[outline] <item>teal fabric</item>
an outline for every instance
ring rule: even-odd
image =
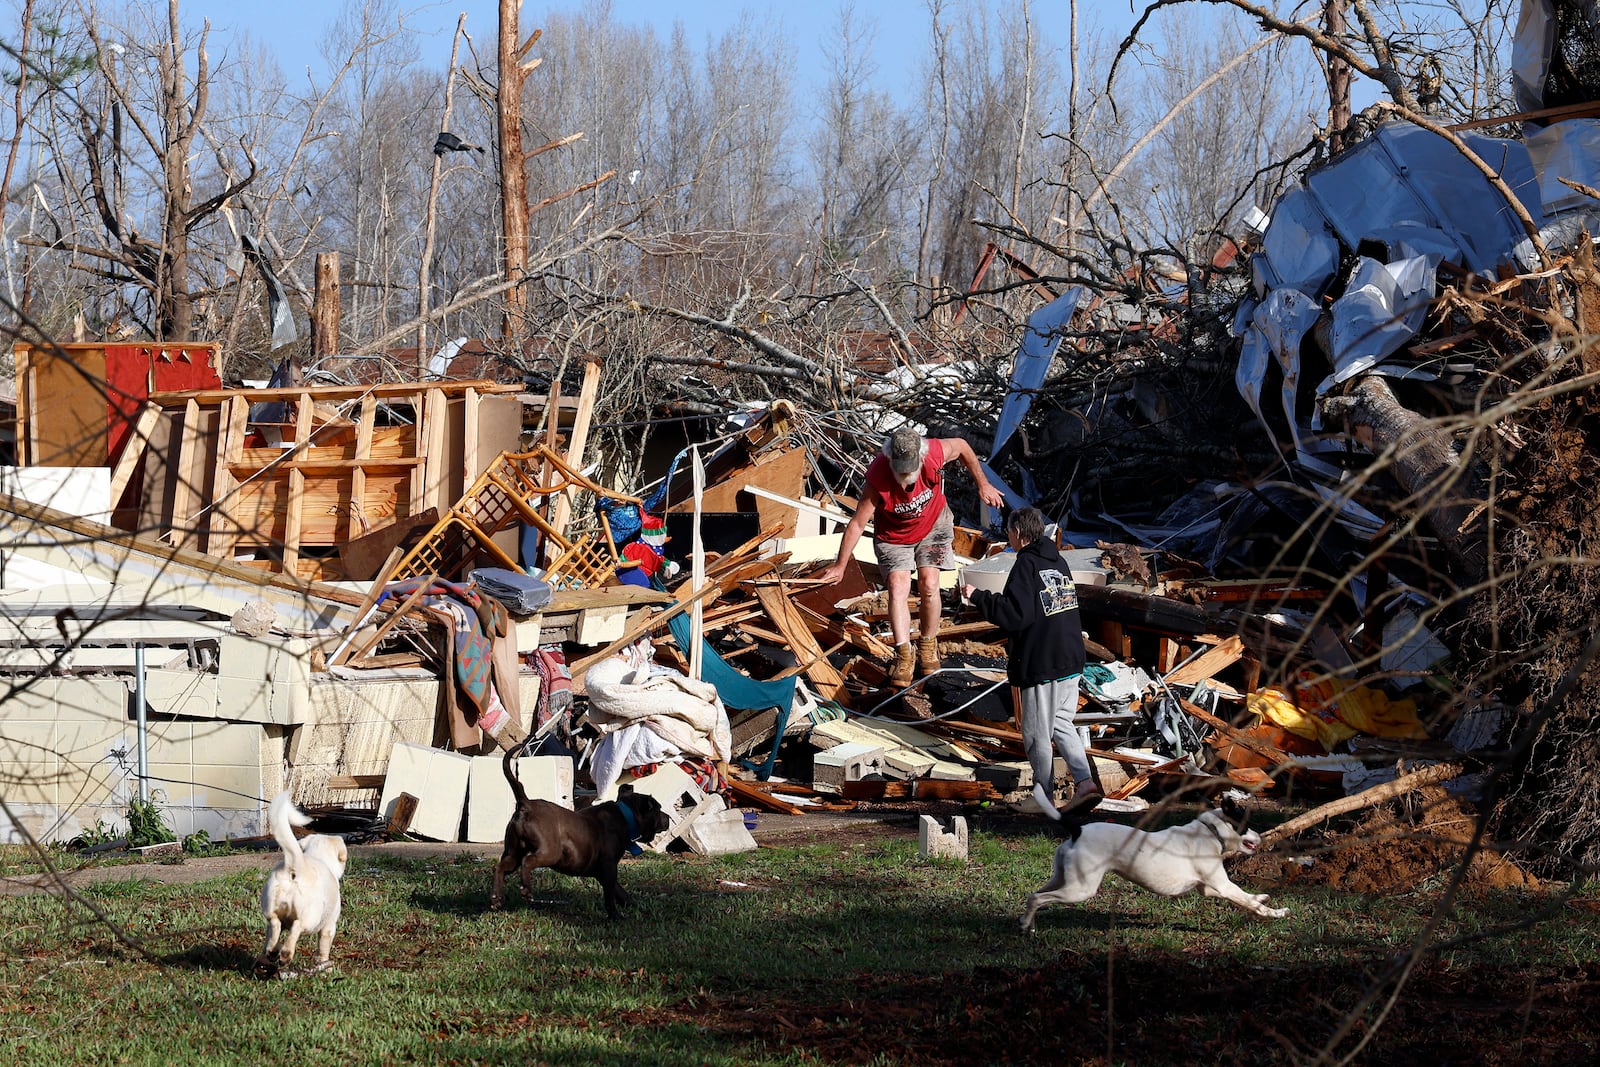
[[[702,637],[702,679],[715,687],[724,706],[731,709],[748,710],[776,707],[786,714],[792,707],[796,685],[796,676],[770,681],[760,681],[749,677],[730,665]],[[691,644],[691,621],[683,612],[669,620],[669,627],[679,647],[687,654]]]
[[[1085,667],[1081,677],[1081,682],[1088,694],[1098,699],[1105,698],[1101,687],[1116,680],[1116,673],[1105,666],[1095,663],[1089,663]]]

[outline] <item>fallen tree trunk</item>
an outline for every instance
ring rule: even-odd
[[[1369,375],[1355,382],[1347,395],[1329,398],[1322,407],[1325,419],[1342,422],[1351,435],[1374,452],[1391,458],[1394,478],[1410,496],[1409,503],[1447,551],[1464,584],[1481,582],[1487,574],[1487,551],[1484,504],[1476,490],[1483,482],[1456,451],[1448,428],[1403,406],[1382,377]]]
[[[1463,773],[1464,765],[1458,761],[1432,765],[1355,794],[1332,801],[1274,827],[1262,834],[1263,847],[1268,847],[1330,818],[1367,808],[1416,790],[1456,778]]]

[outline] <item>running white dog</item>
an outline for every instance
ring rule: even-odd
[[[1199,889],[1206,896],[1220,897],[1263,918],[1282,918],[1289,909],[1267,907],[1268,895],[1247,893],[1231,881],[1222,864],[1225,857],[1239,853],[1252,854],[1260,845],[1261,837],[1247,826],[1248,811],[1231,797],[1224,797],[1221,808],[1208,811],[1189,823],[1152,833],[1106,821],[1072,828],[1072,837],[1056,849],[1051,880],[1028,897],[1020,923],[1023,932],[1033,931],[1037,910],[1048,904],[1080,902],[1094,896],[1107,873],[1114,873],[1153,892],[1175,897]]]
[[[303,932],[318,934],[318,959],[314,971],[326,969],[341,910],[341,881],[349,856],[343,838],[326,835],[311,835],[302,842],[293,834],[292,825],[306,826],[311,820],[294,807],[288,790],[275,797],[269,807],[268,821],[272,833],[283,852],[282,860],[269,877],[262,891],[261,906],[266,925],[266,942],[256,972],[269,976],[292,964],[298,941]]]

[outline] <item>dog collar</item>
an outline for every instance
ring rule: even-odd
[[[1224,838],[1217,829],[1214,823],[1208,822],[1204,824],[1211,831],[1218,841],[1224,852],[1228,852],[1228,844]]]
[[[639,834],[636,816],[630,805],[619,799],[616,804],[623,814],[628,836],[628,845],[626,851],[629,856],[636,856],[642,854],[642,850],[637,841]]]
[[[639,832],[636,817],[631,808],[626,802],[619,800],[618,805],[624,816],[630,841],[637,839]]]

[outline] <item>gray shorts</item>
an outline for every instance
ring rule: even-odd
[[[922,568],[937,568],[941,570],[955,570],[958,565],[953,549],[953,516],[947,505],[927,535],[919,543],[906,545],[888,544],[874,540],[874,548],[881,575],[885,578],[895,570],[913,573]]]

